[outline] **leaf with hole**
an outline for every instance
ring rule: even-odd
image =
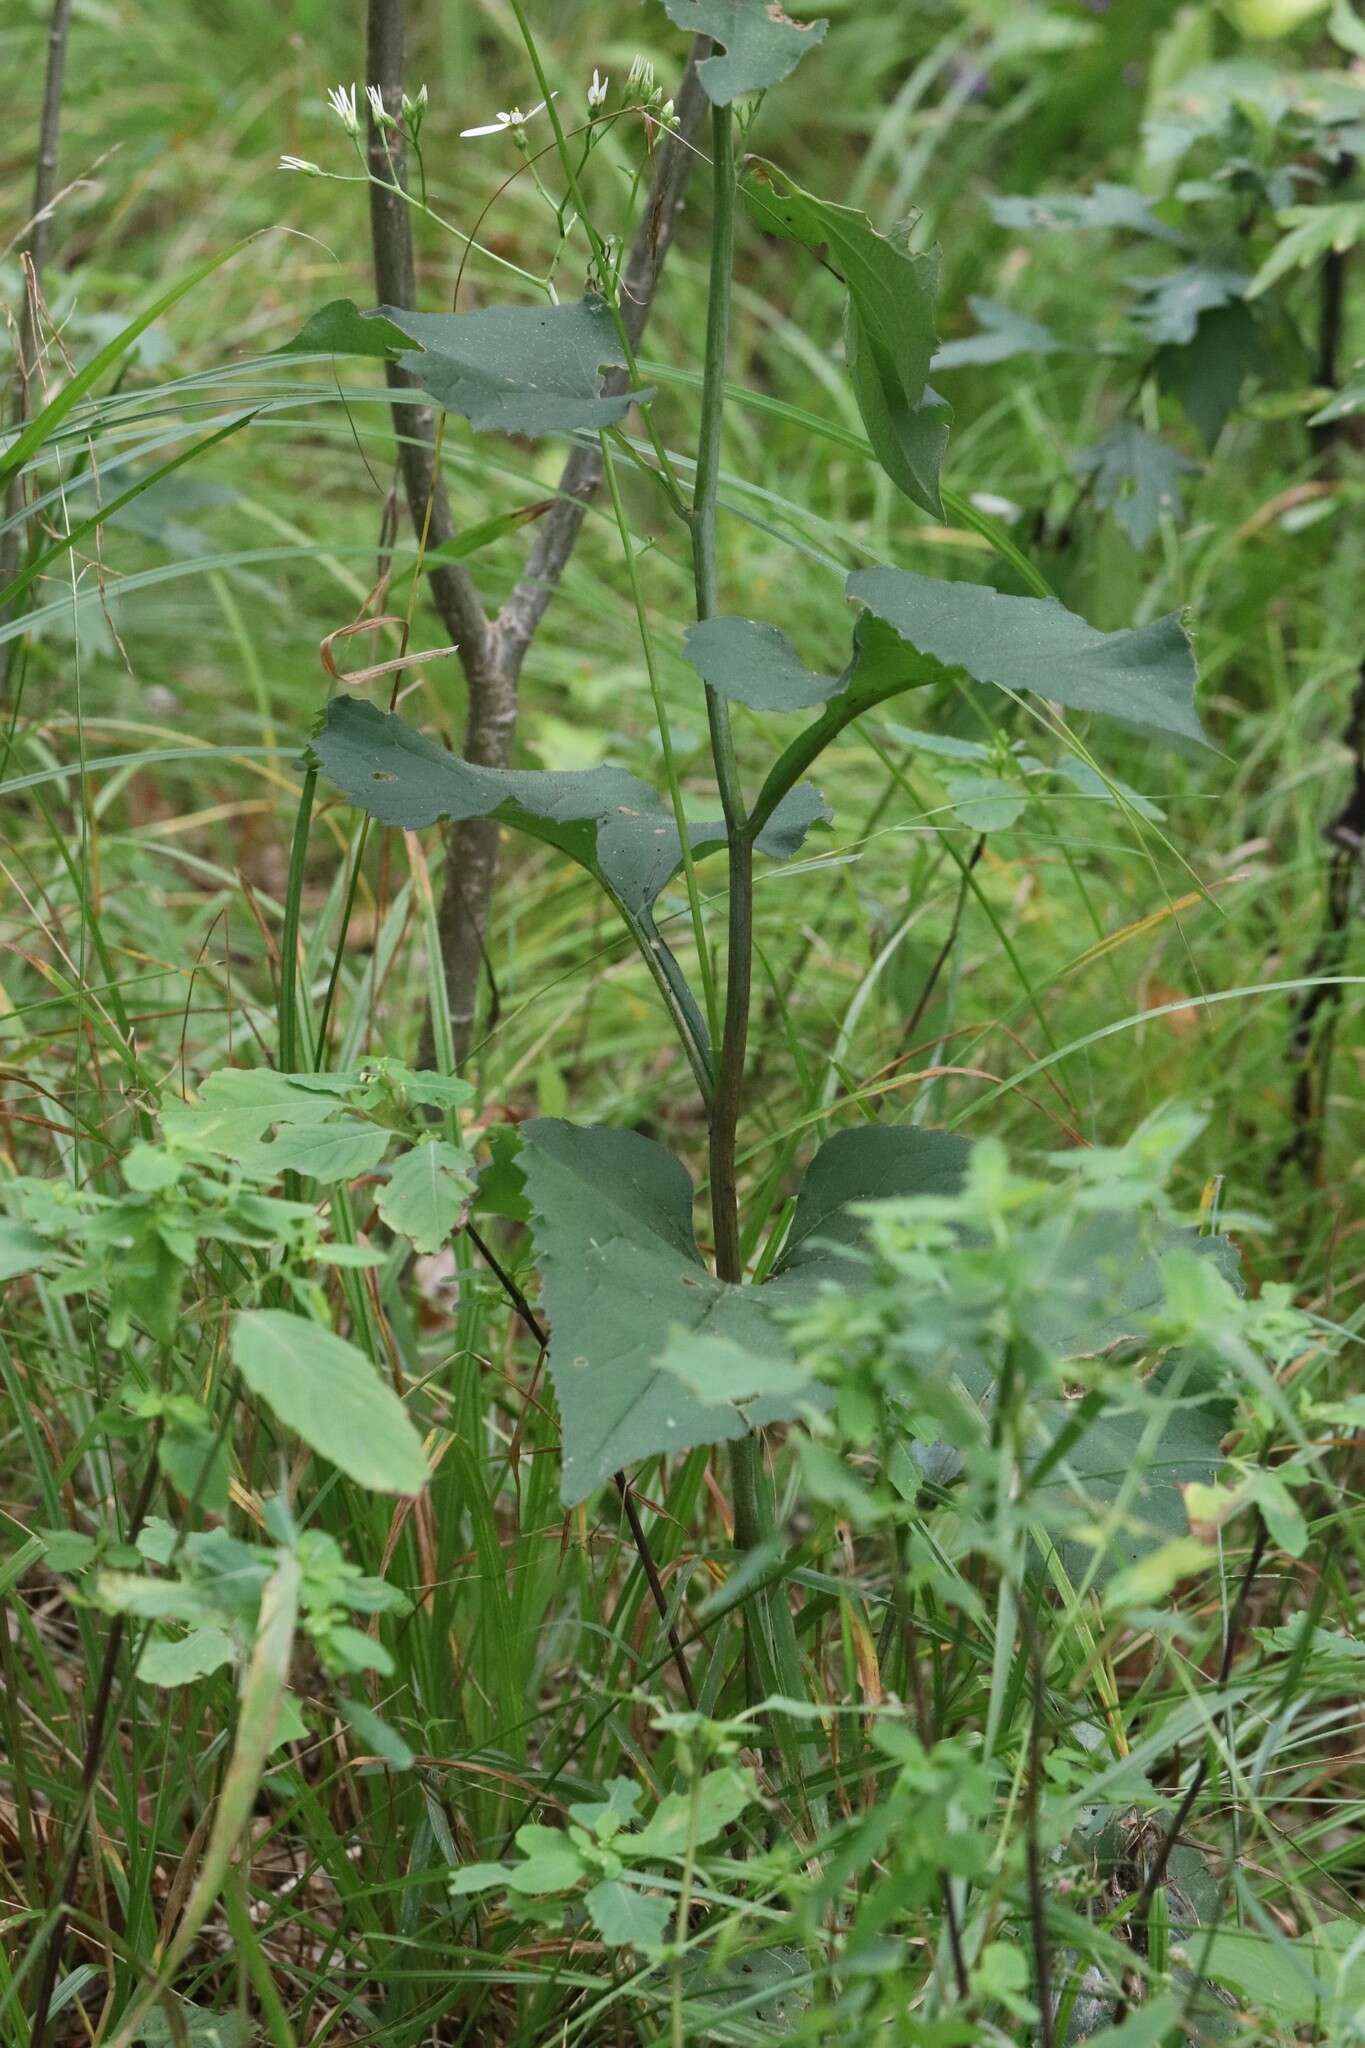
[[[1139,628],[1105,634],[1054,600],[1006,596],[984,586],[943,582],[898,569],[881,567],[852,573],[846,583],[847,594],[877,615],[922,656],[1005,690],[1031,693],[1071,709],[1101,712],[1144,734],[1207,743],[1194,708],[1196,669],[1190,640],[1180,616],[1172,614]]]
[[[301,1440],[360,1484],[385,1493],[415,1495],[426,1485],[427,1468],[420,1438],[400,1399],[359,1348],[309,1319],[278,1310],[240,1311],[234,1322],[231,1343],[232,1358],[248,1388]]]
[[[806,247],[841,278],[848,293],[845,351],[855,396],[876,458],[899,488],[934,517],[943,517],[939,474],[952,411],[926,385],[935,346],[935,305],[939,274],[938,251],[910,252],[876,231],[863,213],[819,198],[796,185],[771,163],[756,158],[749,160],[743,187],[750,213],[760,228]]]
[[[408,1239],[419,1253],[434,1254],[446,1244],[465,1219],[475,1189],[475,1162],[464,1148],[433,1137],[397,1156],[377,1197],[378,1211],[393,1232]]]
[[[768,89],[784,80],[810,51],[823,41],[829,23],[823,19],[803,24],[790,19],[778,0],[664,0],[665,11],[676,26],[695,36],[704,34],[724,51],[706,56],[698,67],[698,77],[711,103],[724,107],[739,99]]]
[[[205,1626],[177,1639],[153,1639],[146,1644],[138,1661],[136,1677],[143,1683],[168,1688],[188,1685],[233,1661],[233,1645],[227,1634],[217,1626]]]
[[[609,1879],[596,1884],[585,1895],[584,1904],[591,1920],[608,1947],[634,1947],[647,1954],[657,1951],[663,1942],[674,1908],[663,1897],[643,1893],[631,1884]]]

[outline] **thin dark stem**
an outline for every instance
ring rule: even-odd
[[[903,1660],[909,1682],[919,1740],[926,1754],[932,1749],[936,1738],[919,1651],[919,1630],[915,1615],[913,1595],[909,1582],[905,1524],[898,1517],[894,1533],[892,1610],[901,1634]],[[940,1897],[958,1995],[965,2004],[971,1997],[970,1981],[951,1878],[945,1871],[940,1877]],[[883,1429],[883,1466],[889,1465],[891,1432]]]
[[[110,1706],[128,1617],[119,1613],[112,1622],[98,1676],[82,1761],[79,1805],[56,1887],[56,1915],[49,1934],[35,2005],[29,2048],[43,2048],[63,1949],[68,1920],[98,1778],[109,1734]],[[151,1502],[159,1474],[158,1451],[162,1426],[157,1422],[151,1439],[146,1467],[123,1541],[133,1543],[141,1530]]]
[[[1035,1616],[1021,1603],[1032,1692],[1025,1796],[1026,1864],[1031,1936],[1034,1958],[1035,1999],[1039,2010],[1038,2048],[1055,2048],[1056,2022],[1046,1904],[1046,1892],[1040,1834],[1040,1806],[1043,1768],[1042,1733],[1045,1698],[1045,1677],[1041,1644]]]
[[[949,931],[931,967],[914,1008],[905,1026],[903,1036],[907,1044],[913,1044],[915,1033],[923,1017],[959,936],[972,875],[984,852],[986,841],[984,835],[978,837],[962,871],[958,897]]]
[[[727,702],[708,686],[706,699],[713,758],[728,837],[729,871],[729,921],[725,1012],[710,1125],[710,1188],[717,1274],[737,1285],[743,1273],[737,1197],[736,1146],[747,1046],[752,974],[752,851]],[[696,612],[701,621],[714,615],[718,605],[717,516],[734,250],[735,166],[733,119],[729,107],[712,111],[713,207],[709,293],[701,419],[691,518]]]
[[[670,1618],[667,1597],[625,1472],[616,1472],[614,1481],[650,1591],[662,1621],[684,1693],[693,1710],[697,1703],[694,1687],[679,1635]],[[472,1244],[497,1279],[513,1309],[543,1353],[548,1349],[549,1335],[522,1290],[475,1227],[467,1222],[464,1228]]]
[[[1155,1893],[1164,1880],[1170,1856],[1211,1773],[1211,1753],[1206,1749],[1168,1828],[1150,1862],[1131,1917],[1135,1944],[1145,1952],[1150,1915]],[[1241,1636],[1241,1627],[1252,1588],[1268,1543],[1269,1530],[1258,1510],[1256,1533],[1227,1623],[1224,1645],[1215,1685],[1220,1692],[1228,1683]],[[1113,2024],[1117,2027],[1127,2015],[1129,2000],[1121,1994],[1115,2009]]]
[[[1316,383],[1325,390],[1336,391],[1340,385],[1341,353],[1346,321],[1346,292],[1349,256],[1347,251],[1334,248],[1328,251],[1323,263],[1320,281],[1320,302]],[[1336,420],[1326,422],[1310,430],[1315,451],[1321,455],[1329,455],[1343,422]],[[1329,188],[1335,193],[1348,183],[1355,169],[1356,159],[1349,153],[1343,153],[1334,161],[1329,177]]]

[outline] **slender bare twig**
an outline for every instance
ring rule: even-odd
[[[496,618],[487,618],[472,579],[462,564],[433,563],[428,572],[432,595],[451,641],[457,644],[469,691],[463,756],[483,766],[506,767],[515,741],[519,673],[536,630],[569,562],[590,502],[602,480],[602,453],[595,442],[571,450],[560,478],[555,506],[540,522],[526,567]],[[457,1055],[463,1060],[471,1042],[499,852],[499,826],[488,818],[456,822],[447,829],[445,881],[439,923],[442,960]],[[672,238],[694,152],[691,143],[706,103],[695,72],[705,41],[695,46],[675,100],[677,124],[657,145],[646,207],[621,279],[621,314],[633,345],[644,330]],[[393,189],[405,178],[400,129],[379,130],[371,116],[368,141],[371,183],[371,233],[376,284],[383,303],[410,308],[417,294],[410,209]],[[432,554],[453,537],[456,528],[436,457],[435,417],[429,404],[406,402],[399,442],[404,488],[413,525]],[[396,118],[400,111],[404,70],[404,0],[368,0],[367,76]],[[607,394],[627,389],[626,372],[613,369],[603,385]],[[394,365],[388,373],[392,390],[411,391],[411,378]]]
[[[14,410],[11,424],[22,424],[29,416],[31,384],[36,366],[40,307],[58,173],[61,112],[69,25],[72,0],[54,0],[49,28],[45,85],[38,137],[31,217],[19,244],[23,281],[13,394]],[[0,533],[0,592],[13,580],[23,546],[24,524],[17,522]],[[12,518],[23,502],[23,479],[16,474],[6,494],[5,514]]]

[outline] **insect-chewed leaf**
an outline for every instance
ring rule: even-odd
[[[1180,615],[1172,614],[1140,628],[1106,634],[1055,601],[1002,595],[984,586],[941,582],[892,567],[853,572],[845,584],[847,595],[866,606],[921,655],[1006,690],[1030,692],[1071,709],[1101,712],[1140,732],[1208,743],[1195,711],[1196,666],[1190,640]]]
[[[603,299],[591,295],[581,301],[557,305],[494,306],[467,313],[422,314],[384,307],[379,312],[420,346],[399,360],[436,403],[465,416],[475,428],[527,435],[595,430],[614,423],[646,393],[623,392],[601,395],[601,368],[624,366],[624,353],[611,312]]]
[[[562,1499],[573,1506],[620,1467],[652,1455],[734,1438],[765,1422],[790,1418],[823,1393],[780,1369],[793,1361],[777,1315],[825,1284],[855,1276],[863,1226],[847,1205],[880,1196],[956,1188],[967,1151],[965,1141],[932,1131],[872,1126],[835,1136],[816,1154],[799,1197],[790,1245],[773,1278],[761,1286],[734,1286],[712,1277],[700,1259],[691,1224],[693,1188],[683,1165],[661,1146],[634,1133],[540,1118],[521,1126],[521,1159],[551,1326],[550,1366],[563,1426]],[[704,1335],[711,1360],[717,1350],[763,1363],[749,1386],[738,1368],[728,1402],[707,1378],[695,1393],[696,1359],[673,1366],[694,1334]]]
[[[665,9],[673,23],[693,34],[708,36],[725,51],[706,57],[699,66],[697,77],[714,105],[727,106],[736,99],[768,89],[790,75],[805,55],[823,40],[829,24],[824,18],[804,25],[789,18],[778,0],[664,0]]]
[[[430,1255],[440,1250],[463,1221],[475,1189],[475,1163],[466,1149],[434,1137],[407,1150],[395,1160],[377,1199],[378,1211],[391,1229],[410,1240],[417,1252]]]
[[[237,1314],[231,1344],[233,1361],[247,1386],[304,1442],[361,1484],[389,1494],[418,1494],[426,1483],[427,1468],[420,1438],[400,1400],[375,1367],[355,1346],[307,1318],[276,1310],[252,1310]]]
[[[952,411],[926,384],[935,345],[934,313],[940,266],[937,250],[912,253],[880,234],[860,211],[825,201],[801,189],[770,163],[752,159],[743,186],[751,214],[761,228],[805,246],[835,268],[848,289],[847,360],[855,396],[876,457],[899,488],[935,517],[943,516],[938,476]]]
[[[0,1217],[0,1280],[8,1280],[54,1262],[60,1255],[59,1247],[50,1244],[26,1225]]]

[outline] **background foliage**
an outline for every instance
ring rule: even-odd
[[[758,870],[754,1051],[741,1156],[745,1260],[767,1274],[813,1153],[883,1123],[980,1139],[973,1176],[849,1226],[859,1281],[835,1306],[791,1282],[781,1315],[623,1317],[663,1426],[694,1416],[687,1457],[575,1415],[564,1379],[607,1315],[589,1229],[539,1291],[528,1221],[582,1229],[623,1171],[576,1188],[555,1132],[602,1122],[704,1169],[701,1109],[646,972],[563,826],[509,842],[466,1079],[417,1069],[432,1001],[437,842],[363,827],[325,780],[309,839],[296,835],[304,744],[346,670],[387,659],[388,641],[344,638],[394,544],[386,611],[407,611],[414,545],[389,515],[395,423],[373,360],[279,354],[315,307],[374,303],[360,173],[324,92],[362,73],[361,23],[340,9],[74,4],[44,327],[49,388],[71,406],[5,616],[0,1372],[4,1372],[0,2038],[25,2043],[50,1957],[49,2038],[229,2041],[906,2040],[1353,2038],[1362,2001],[1358,1731],[1361,1010],[1358,849],[1365,818],[1356,242],[1365,33],[1349,6],[833,5],[824,42],[763,101],[741,144],[760,164],[740,227],[721,502],[724,609],[781,627],[786,642],[692,638],[688,554],[657,490],[623,463],[596,506],[522,675],[516,794],[539,769],[663,787],[662,702],[709,919],[724,919],[701,677],[728,679],[749,788],[848,679],[851,591],[885,622],[894,586],[919,632],[944,594],[991,582],[1017,605],[1051,590],[1113,649],[1115,695],[1075,749],[998,695],[1002,685],[1094,710],[1021,626],[993,675],[964,596],[925,653],[976,678],[866,706],[817,774],[832,821]],[[433,209],[478,237],[461,305],[491,308],[548,265],[576,301],[596,260],[488,123],[539,98],[511,9],[414,7],[410,83],[427,82],[423,158]],[[495,602],[511,587],[560,473],[559,416],[446,429],[442,459],[468,561]],[[809,253],[830,240],[829,198],[889,230],[916,208],[917,288],[937,241],[939,354],[918,362]],[[582,3],[532,13],[540,55],[574,123],[594,64],[620,107],[637,52],[671,91],[691,10]],[[707,291],[709,200],[696,178],[643,353],[661,444],[691,463]],[[48,12],[0,25],[11,92],[3,290],[19,338],[22,237]],[[1189,608],[1208,749],[1159,747],[1124,689],[1131,634],[1183,676]],[[779,1413],[805,1422],[769,1437],[781,1538],[742,1556],[717,1441]],[[1136,1216],[1144,1259],[1180,1228],[1234,1233],[1246,1292],[1187,1251],[1138,1299],[1093,1247]],[[463,727],[463,683],[419,597],[402,718],[447,742]],[[710,1229],[674,1176],[663,1237],[626,1204],[649,1285],[692,1285]],[[645,130],[621,119],[585,170],[598,228],[628,233]],[[632,899],[702,985],[686,889],[645,864]],[[955,411],[940,496],[921,434],[885,453],[926,375]],[[417,223],[422,305],[448,306],[463,241]],[[1010,1416],[1055,1414],[1084,1486],[1011,1440]],[[1106,1418],[1083,1453],[1066,1429],[1081,1393]],[[627,1514],[610,1478],[648,1454]],[[643,1521],[658,1585],[640,1569],[628,1514]],[[141,320],[87,387],[73,374]],[[443,400],[484,418],[458,367]],[[597,400],[593,335],[574,402]],[[286,154],[356,181],[277,171]]]

